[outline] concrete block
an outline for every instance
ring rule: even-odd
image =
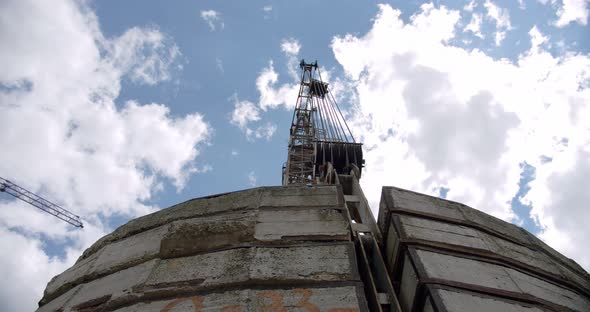
[[[349,240],[349,225],[344,216],[341,210],[331,209],[321,209],[317,208],[309,209],[260,209],[255,231],[255,239],[262,241],[275,241],[283,239],[283,241],[296,240]]]
[[[521,291],[554,303],[567,307],[576,311],[588,311],[590,308],[590,298],[585,298],[579,294],[566,288],[560,287],[554,284],[512,269],[506,269],[510,276],[518,286]]]
[[[290,281],[322,282],[329,281],[347,281],[358,280],[358,274],[354,265],[354,255],[351,243],[341,244],[306,246],[278,248],[264,248],[258,247],[234,249],[187,257],[162,260],[150,277],[146,284],[146,290],[156,290],[161,287],[173,285],[190,285],[197,288],[240,284],[252,281],[285,282]]]
[[[560,264],[552,259],[540,249],[533,249],[469,227],[432,220],[416,217],[401,215],[399,216],[402,229],[409,238],[413,238],[426,240],[434,242],[451,244],[480,249],[520,262],[524,265],[535,267],[561,277],[567,280],[573,280],[583,287],[590,288],[589,282],[565,266]]]
[[[259,207],[314,207],[323,206],[342,207],[343,203],[339,197],[337,186],[302,186],[287,186],[289,187],[267,188],[262,192]]]
[[[492,229],[497,232],[506,235],[524,245],[532,245],[528,235],[522,229],[515,225],[504,221],[480,211],[464,205],[460,205],[460,209],[462,210],[464,216],[470,221],[476,224],[483,226],[487,228]]]
[[[509,301],[496,298],[473,294],[472,293],[458,292],[442,289],[434,290],[441,299],[446,311],[461,312],[470,312],[474,311],[483,312],[495,312],[499,311],[506,312],[543,312],[545,311],[535,307],[522,304],[515,301]]]
[[[405,209],[442,216],[459,220],[465,220],[465,219],[460,208],[461,204],[418,193],[392,187],[383,187],[382,201],[385,201],[385,208],[390,210],[393,209]]]
[[[425,268],[427,277],[461,282],[479,286],[487,287],[524,294],[528,294],[577,311],[586,311],[587,307],[590,307],[590,302],[579,294],[541,279],[525,274],[511,268],[475,260],[421,250],[417,250],[416,253],[420,261]]]
[[[91,269],[90,274],[103,274],[120,270],[157,257],[160,251],[160,242],[164,236],[168,231],[168,225],[165,225],[137,234],[115,242],[104,247]]]
[[[404,261],[401,280],[399,295],[399,300],[401,308],[405,311],[412,311],[413,304],[416,293],[419,280],[418,275],[413,266],[407,253],[404,257]]]
[[[146,303],[141,303],[116,310],[116,312],[166,312],[223,311],[227,312],[238,311],[318,311],[343,312],[368,311],[366,305],[362,288],[355,286],[346,286],[345,287],[315,288],[275,289],[270,290],[256,289],[250,289],[236,290],[188,297],[184,296]]]
[[[503,267],[489,263],[463,258],[421,250],[417,250],[418,259],[422,264],[426,271],[427,277],[434,278],[439,278],[447,280],[458,281],[465,283],[516,292],[520,292],[518,286],[513,282],[508,273]]]
[[[256,223],[256,211],[244,211],[233,213],[197,218],[176,221],[171,224],[169,230],[161,240],[160,258],[170,258],[191,255],[207,251],[213,251],[229,247],[236,247],[243,243],[249,243],[254,241],[254,230]]]
[[[81,287],[81,285],[78,285],[57,297],[52,300],[35,311],[40,312],[52,312],[63,311],[60,309],[62,309],[73,296],[73,295],[77,293]]]
[[[123,270],[85,284],[82,287],[72,298],[67,304],[64,310],[68,311],[103,305],[110,301],[115,301],[127,297],[133,297],[135,289],[141,286],[147,279],[159,260],[155,259],[136,266]]]
[[[345,243],[343,244],[321,245],[281,248],[256,248],[254,258],[251,262],[250,274],[250,278],[256,280],[279,281],[292,280],[312,282],[339,281],[355,281],[359,279],[355,261],[355,255],[352,243]]]
[[[99,257],[100,253],[95,253],[89,257],[78,262],[67,270],[51,279],[46,288],[43,297],[40,302],[44,304],[56,296],[74,287],[76,283],[84,279],[84,278],[90,271],[95,261]]]
[[[102,238],[85,251],[79,260],[83,259],[97,251],[107,244],[144,231],[178,220],[228,212],[245,209],[252,209],[257,207],[260,198],[260,194],[264,188],[257,188],[248,190],[199,198],[187,201],[145,216],[137,218],[118,228],[112,233]]]
[[[400,215],[400,218],[402,229],[408,238],[421,239],[435,242],[453,244],[468,247],[489,250],[491,249],[486,242],[486,241],[480,238],[480,232],[468,227],[447,223],[421,218]]]

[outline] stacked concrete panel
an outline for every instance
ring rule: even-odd
[[[191,200],[149,215],[132,220],[98,241],[84,252],[74,266],[52,279],[47,286],[38,311],[325,311],[338,312],[367,311],[363,287],[359,274],[342,192],[337,186],[318,186],[314,187],[281,187],[261,188]]]
[[[518,227],[461,204],[392,187],[383,187],[378,224],[384,236],[384,257],[403,311],[590,311],[590,277],[579,265],[550,248],[533,235]]]

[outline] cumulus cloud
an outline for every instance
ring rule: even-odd
[[[248,140],[263,139],[270,140],[276,131],[276,125],[269,122],[265,124],[252,127],[251,124],[260,121],[260,109],[252,102],[245,100],[239,100],[236,94],[232,98],[234,102],[234,109],[231,114],[230,119],[230,123],[239,127],[244,133]]]
[[[3,250],[12,250],[2,259],[1,268],[6,284],[16,286],[0,288],[0,311],[30,311],[35,309],[42,290],[50,277],[71,266],[82,250],[110,230],[105,223],[113,214],[132,218],[158,209],[145,204],[162,185],[162,178],[182,189],[190,173],[208,171],[207,166],[196,162],[202,144],[207,142],[212,130],[200,113],[172,117],[167,106],[159,103],[117,102],[123,78],[141,85],[151,85],[172,79],[181,53],[170,37],[153,28],[131,28],[116,38],[104,38],[95,15],[85,2],[59,1],[41,5],[27,1],[7,1],[3,6],[0,17],[4,25],[0,31],[0,68],[0,123],[3,129],[0,133],[0,145],[6,147],[0,154],[0,171],[3,176],[81,215],[85,223],[84,230],[75,230],[36,209],[14,200],[0,200],[0,240]],[[48,256],[43,243],[49,240],[56,244],[65,244],[65,256]]]
[[[298,70],[299,70],[299,61],[298,57],[301,47],[299,41],[293,38],[282,39],[281,45],[281,49],[287,58],[287,67],[289,74],[294,81],[296,81],[300,78]]]
[[[297,39],[291,38],[287,38],[289,39],[283,39],[281,43],[281,50],[288,55],[292,55],[296,56],[298,55],[301,48],[301,46]]]
[[[258,106],[264,111],[270,108],[276,108],[283,105],[286,108],[291,109],[295,106],[295,102],[299,89],[299,82],[285,83],[278,86],[276,85],[278,81],[278,74],[274,69],[274,64],[271,59],[267,68],[263,69],[257,78],[256,83],[257,89],[260,94]]]
[[[104,47],[109,54],[109,60],[112,64],[112,67],[127,73],[132,80],[137,83],[152,85],[163,81],[170,80],[172,66],[177,60],[180,55],[180,50],[172,41],[157,29],[147,29],[135,27],[128,30],[121,36],[111,41],[103,40]],[[144,53],[147,49],[151,53]]]
[[[489,0],[485,0],[484,6],[486,10],[486,14],[487,18],[493,21],[496,26],[495,41],[496,46],[499,46],[503,40],[506,36],[507,31],[511,30],[512,28],[508,9],[499,7],[496,4]]]
[[[248,126],[254,123],[261,121],[261,114],[270,109],[276,109],[282,107],[288,109],[293,109],[296,101],[299,90],[299,76],[298,72],[299,62],[298,56],[302,46],[296,38],[286,38],[281,41],[280,47],[287,60],[287,70],[289,74],[291,82],[279,84],[279,74],[275,71],[274,62],[270,60],[267,67],[263,68],[256,80],[256,86],[259,96],[257,104],[246,100],[240,101],[236,94],[231,98],[234,102],[234,107],[230,117],[230,122],[240,128],[245,133],[247,140],[263,139],[270,140],[277,130],[277,126],[273,123],[268,122],[262,125],[256,127]]]
[[[533,207],[531,217],[537,220],[542,230],[541,237],[562,252],[589,268],[590,253],[578,247],[585,237],[590,237],[590,229],[582,225],[585,206],[588,199],[582,177],[587,175],[590,134],[584,121],[590,120],[590,56],[570,51],[558,56],[552,55],[543,48],[549,39],[534,26],[530,31],[531,48],[522,52],[515,62],[493,58],[476,49],[468,50],[449,45],[458,25],[458,12],[439,6],[425,5],[405,23],[400,16],[401,12],[388,5],[381,5],[372,27],[366,34],[337,36],[331,41],[334,55],[345,71],[344,83],[353,93],[347,120],[357,139],[364,143],[366,164],[361,182],[372,207],[378,207],[381,185],[393,185],[436,195],[443,189],[448,189],[447,198],[459,201],[509,221],[517,220],[509,203],[518,191],[522,162],[536,167],[537,178],[530,183],[531,189],[525,198]],[[507,13],[496,12],[501,26],[510,29]]]
[[[260,114],[258,109],[255,104],[249,101],[240,101],[237,97],[237,95],[234,95],[234,109],[232,112],[230,122],[235,125],[243,129],[245,129],[250,122],[260,120]]]
[[[275,133],[278,127],[274,124],[269,122],[256,128],[255,130],[250,129],[246,129],[246,135],[247,139],[251,140],[255,138],[258,139],[264,139],[268,141],[270,140]]]
[[[556,13],[558,18],[555,24],[558,27],[563,27],[567,25],[572,22],[575,22],[581,25],[587,25],[587,23],[589,12],[589,2],[586,0],[562,0],[561,5],[558,9]]]
[[[475,12],[472,16],[470,21],[468,25],[467,24],[463,31],[465,32],[470,31],[476,36],[482,39],[484,38],[484,35],[481,33],[482,15]]]
[[[561,5],[557,10],[557,21],[555,21],[555,26],[560,27],[564,27],[573,22],[586,26],[588,23],[588,8],[589,4],[588,0],[562,0]]]
[[[209,27],[211,31],[219,30],[223,30],[224,28],[224,23],[220,12],[213,10],[204,10],[200,12],[200,14],[201,18],[206,22]]]

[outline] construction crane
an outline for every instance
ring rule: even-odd
[[[353,169],[359,178],[364,163],[361,143],[356,143],[352,134],[326,82],[322,80],[317,61],[313,63],[306,63],[303,59],[300,64],[302,72],[300,86],[291,126],[287,161],[283,167],[283,185],[309,185],[330,182],[330,171],[346,175]]]
[[[76,227],[83,228],[83,224],[79,216],[74,214],[67,210],[35,194],[15,184],[10,181],[0,177],[0,192],[4,192],[32,205]]]

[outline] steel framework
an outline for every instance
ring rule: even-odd
[[[76,227],[83,228],[83,224],[79,216],[74,214],[67,210],[35,194],[15,184],[10,181],[0,177],[0,192],[5,192],[46,212]]]
[[[327,83],[322,80],[320,71],[317,62],[307,64],[303,59],[299,65],[302,71],[299,91],[292,120],[287,162],[283,169],[283,185],[318,184],[326,178],[327,168],[330,167],[341,173],[355,168],[360,171],[363,165],[362,150],[362,145],[355,142],[353,135],[345,121],[342,113],[328,87]]]

